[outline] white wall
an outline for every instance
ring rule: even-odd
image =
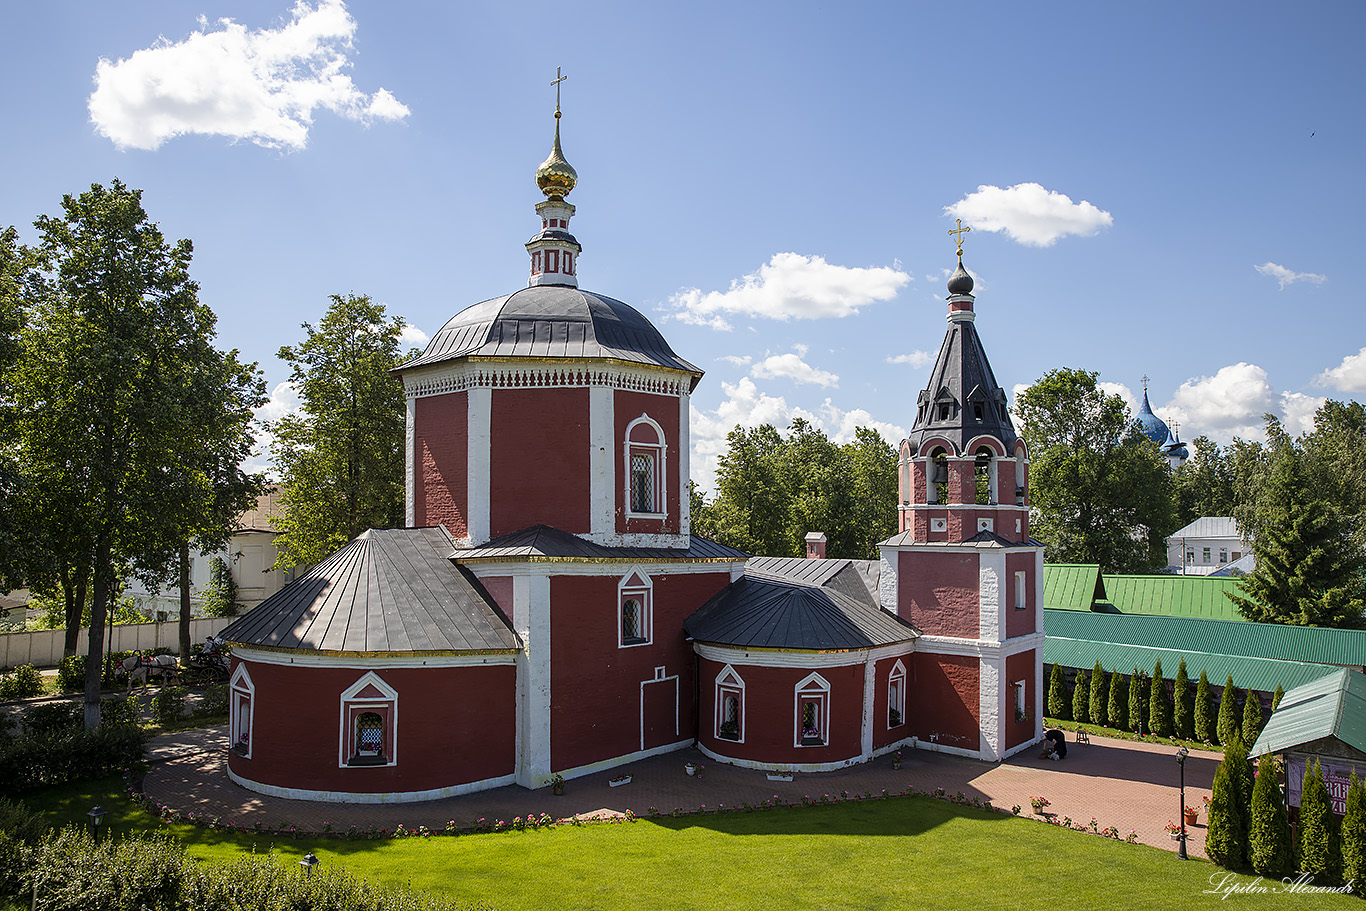
[[[12,668],[20,665],[31,664],[37,667],[56,667],[62,657],[65,629],[0,634],[0,667]],[[178,623],[174,621],[158,623],[116,625],[106,627],[106,643],[108,651],[149,650],[160,647],[167,647],[179,653]],[[190,621],[191,642],[202,642],[207,636],[216,634],[233,622],[233,618],[205,618]],[[78,640],[78,653],[84,654],[88,647],[89,629],[81,628]]]

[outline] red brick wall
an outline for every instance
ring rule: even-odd
[[[912,654],[908,654],[881,659],[876,662],[873,722],[873,748],[877,749],[910,736],[913,729],[911,719],[916,709],[917,698],[913,686],[914,673]],[[906,671],[903,686],[903,702],[905,710],[902,717],[902,725],[888,729],[888,690],[890,674],[898,658]]]
[[[247,667],[255,687],[251,760],[230,752],[229,768],[249,780],[287,788],[368,793],[426,791],[515,773],[515,667],[508,665],[456,668],[400,668],[375,671],[397,694],[396,766],[339,768],[341,693],[353,685],[369,669],[287,666],[250,662]]]
[[[513,577],[499,576],[481,577],[478,579],[494,600],[497,608],[510,622],[513,617],[514,608],[513,595]]]
[[[1007,608],[1006,613],[1006,639],[1025,635],[1036,632],[1038,609],[1035,587],[1036,578],[1035,565],[1035,555],[1031,553],[1007,553],[1006,559]],[[1026,573],[1026,610],[1015,610],[1015,573],[1021,571]]]
[[[698,741],[719,755],[780,766],[802,763],[829,763],[847,760],[861,755],[861,736],[864,670],[862,664],[838,667],[773,668],[731,663],[745,683],[744,744],[717,738],[714,730],[716,678],[725,664],[699,658],[701,722],[698,728]],[[797,717],[795,687],[814,670],[830,684],[829,705],[829,736],[826,746],[795,747]]]
[[[419,527],[443,524],[457,539],[468,534],[468,500],[467,496],[468,444],[467,393],[461,392],[420,398],[414,401],[414,524]]]
[[[898,575],[899,614],[926,634],[972,638],[979,637],[980,619],[979,569],[976,553],[901,552],[899,556]]]
[[[679,399],[675,396],[623,391],[615,391],[614,396],[614,414],[615,418],[614,449],[616,487],[615,496],[618,533],[645,533],[678,534],[681,527],[681,505],[679,485]],[[662,520],[626,519],[626,470],[623,447],[627,425],[644,413],[662,427],[665,438],[665,483],[667,519]]]
[[[680,575],[653,575],[653,643],[619,649],[618,581],[628,570],[623,565],[604,577],[560,576],[551,578],[551,763],[553,769],[568,769],[641,750],[642,683],[654,679],[654,668],[663,666],[667,676],[678,676],[678,734],[667,736],[667,743],[691,739],[696,731],[694,657],[682,631],[683,620],[730,581],[728,572]],[[657,723],[660,719],[658,693],[652,690],[647,711]]]
[[[1004,682],[1007,697],[1006,714],[1003,726],[1005,732],[1004,747],[1008,749],[1031,740],[1034,732],[1035,720],[1033,716],[1035,700],[1036,680],[1035,667],[1036,651],[1030,650],[1006,657],[1006,678]],[[1025,705],[1030,716],[1022,721],[1015,721],[1013,684],[1021,680],[1025,681]]]
[[[909,669],[911,678],[910,691],[915,707],[912,713],[912,731],[920,740],[973,751],[980,750],[980,668],[978,659],[970,656],[941,655],[922,652],[914,654],[914,670]]]
[[[495,537],[542,523],[572,533],[587,533],[590,529],[588,389],[495,389],[492,393],[490,472],[490,536]]]

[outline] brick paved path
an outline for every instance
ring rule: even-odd
[[[741,769],[713,762],[691,748],[567,782],[566,795],[556,798],[549,789],[531,790],[515,785],[465,796],[412,804],[354,805],[289,800],[256,794],[229,781],[226,774],[226,730],[222,727],[163,735],[154,739],[144,789],[149,798],[181,811],[193,811],[248,825],[290,825],[317,832],[327,823],[335,830],[429,826],[438,830],[450,819],[465,827],[482,816],[491,820],[546,813],[559,818],[620,813],[629,809],[645,817],[652,806],[666,814],[674,809],[754,804],[777,795],[790,802],[825,794],[899,792],[912,785],[920,791],[943,787],[950,796],[958,791],[1008,809],[1017,803],[1028,816],[1030,796],[1044,796],[1052,803],[1047,811],[1085,825],[1094,817],[1101,828],[1114,824],[1122,836],[1135,829],[1141,842],[1175,851],[1176,845],[1163,830],[1168,820],[1179,821],[1178,766],[1172,746],[1093,737],[1090,745],[1069,743],[1068,759],[1057,762],[1040,759],[1032,750],[1001,763],[987,763],[923,751],[906,751],[902,769],[892,770],[889,757],[841,771],[795,775],[792,782],[770,782],[763,771]],[[1190,856],[1203,856],[1205,814],[1201,797],[1208,796],[1220,754],[1193,750],[1185,763],[1186,803],[1201,807],[1200,822],[1188,831]],[[682,766],[689,761],[703,763],[706,772],[701,779],[687,777]],[[633,775],[631,784],[611,789],[607,780],[622,774]]]

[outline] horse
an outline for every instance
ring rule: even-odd
[[[180,683],[178,663],[174,656],[168,655],[144,656],[136,653],[118,662],[116,673],[128,675],[128,688],[131,689],[136,682],[149,686],[150,678],[155,677],[162,686],[168,682],[176,684]]]

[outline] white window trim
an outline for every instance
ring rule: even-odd
[[[1026,571],[1018,571],[1014,573],[1015,588],[1014,599],[1014,608],[1017,610],[1025,610],[1028,606],[1026,575]]]
[[[906,668],[899,658],[894,664],[889,674],[888,683],[888,703],[887,726],[888,730],[905,725],[907,721],[905,710],[906,682]],[[900,725],[892,725],[890,719],[890,712],[893,708],[897,711],[901,720]]]
[[[375,672],[371,671],[365,673],[354,683],[341,693],[339,715],[339,768],[382,768],[396,765],[398,761],[398,693]],[[391,733],[387,760],[384,764],[362,765],[349,765],[348,747],[351,743],[352,723],[350,718],[352,709],[367,711],[379,709],[387,710],[389,717],[388,727]],[[372,684],[383,695],[382,699],[356,699],[357,694]]]
[[[746,722],[745,699],[745,682],[730,664],[726,664],[715,679],[714,738],[735,743],[743,743],[745,739]],[[724,721],[724,698],[730,694],[738,698],[738,720],[739,728],[738,737],[733,739],[721,737],[721,726]]]
[[[824,747],[829,745],[831,734],[830,701],[830,685],[820,674],[813,672],[796,684],[794,688],[794,747]],[[803,743],[802,707],[804,703],[815,701],[819,707],[819,721],[818,726],[822,741],[817,744]]]
[[[627,424],[623,442],[625,507],[627,516],[633,518],[662,519],[667,517],[667,487],[666,466],[667,438],[662,427],[645,413]],[[632,451],[648,454],[654,459],[655,475],[653,498],[658,511],[650,512],[634,511],[631,487],[632,479]],[[655,444],[632,442],[631,437],[635,428],[643,423],[653,428],[659,442]]]
[[[1022,680],[1012,683],[1014,698],[1015,717],[1019,717],[1026,714],[1027,710],[1026,697],[1026,682]]]
[[[254,684],[245,663],[239,663],[232,675],[229,688],[230,700],[230,737],[233,741],[229,746],[235,748],[241,731],[241,711],[237,697],[239,693],[245,695],[247,700],[247,716],[245,728],[247,735],[247,749],[238,753],[245,758],[251,758],[255,740],[254,733],[254,717],[255,695]]]
[[[618,582],[615,616],[619,648],[629,648],[649,645],[653,644],[653,580],[640,566],[633,566]],[[636,598],[641,604],[638,620],[638,628],[643,635],[639,641],[626,641],[623,634],[622,623],[622,609],[627,598]],[[632,582],[633,577],[639,581]]]

